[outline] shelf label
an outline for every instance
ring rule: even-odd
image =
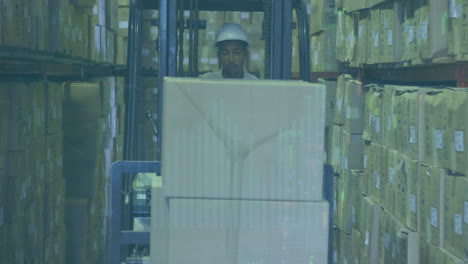
[[[421,25],[422,37],[422,39],[427,40],[428,38],[428,23],[427,21],[423,21]]]
[[[443,149],[443,131],[439,130],[436,130],[435,133],[435,140],[436,148],[439,149]]]
[[[392,184],[394,184],[394,172],[395,174],[394,169],[393,167],[389,167],[389,182]]]
[[[459,214],[455,214],[455,220],[454,218],[455,224],[455,233],[461,235],[462,235],[463,231],[462,233],[462,216]]]
[[[409,140],[411,144],[415,144],[416,142],[416,127],[410,127],[410,138]]]
[[[410,211],[414,213],[416,213],[416,196],[412,194],[410,194]]]
[[[468,224],[468,203],[466,200],[464,203],[464,220],[465,224]]]
[[[463,131],[456,131],[454,132],[455,138],[455,151],[458,152],[464,152],[464,135]]]
[[[437,209],[433,207],[429,208],[431,209],[431,225],[437,228],[438,226],[438,218]]]
[[[388,45],[391,46],[393,45],[393,29],[392,31],[391,29],[387,31],[388,37],[387,35],[388,39]]]

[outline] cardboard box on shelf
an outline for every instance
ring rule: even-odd
[[[118,11],[118,16],[119,20],[118,27],[118,34],[119,36],[128,37],[128,32],[129,20],[130,12],[129,7],[125,6],[119,6]]]
[[[393,263],[397,264],[404,263],[419,263],[420,255],[420,238],[419,233],[409,230],[402,224],[384,210],[381,217],[380,242],[380,252],[379,257],[382,263]]]
[[[355,59],[356,41],[356,37],[354,25],[357,17],[352,13],[348,13],[342,10],[338,10],[337,17],[336,53],[336,58],[341,61],[346,63],[351,62]]]
[[[337,81],[333,80],[321,79],[318,82],[326,86],[326,105],[325,103],[326,111],[325,126],[328,127],[332,125],[333,121],[334,113],[336,109],[336,101],[335,101],[337,89]]]
[[[345,88],[344,109],[345,114],[344,127],[344,131],[348,132],[351,134],[357,134],[362,135],[364,128],[364,107],[365,101],[364,90],[360,81],[354,80],[348,80],[345,84]]]
[[[46,130],[47,134],[61,133],[62,127],[62,105],[64,93],[64,88],[61,84],[53,82],[48,82],[46,88],[47,92],[46,94],[47,98],[46,115],[47,115]]]
[[[353,228],[361,233],[362,229],[360,219],[361,206],[361,202],[363,195],[363,187],[362,183],[363,171],[361,170],[352,170],[351,173],[351,187],[352,191],[351,196],[351,216]]]
[[[25,8],[26,4],[24,0],[17,1],[15,0],[4,0],[2,4],[2,30],[4,36],[8,36],[3,39],[3,45],[7,46],[16,47],[27,47],[30,43],[25,41],[26,34],[25,33],[26,27]]]
[[[422,103],[422,116],[420,126],[424,132],[424,138],[421,139],[420,150],[423,163],[434,167],[446,167],[449,162],[449,145],[449,131],[446,123],[449,119],[448,114],[448,106],[450,105],[449,98],[444,94],[444,90],[438,89],[433,89],[422,94],[423,98]]]
[[[444,247],[453,254],[459,258],[463,259],[467,259],[468,237],[466,233],[468,229],[468,192],[466,191],[468,187],[468,180],[466,177],[454,176],[445,176],[445,200],[444,225],[445,243]]]
[[[419,34],[418,35],[417,42],[418,50],[422,59],[431,59],[441,57],[446,57],[448,53],[448,24],[449,4],[449,0],[429,0],[427,5],[420,8],[418,26],[417,24]]]
[[[396,172],[396,185],[395,214],[395,218],[409,229],[417,232],[417,223],[418,191],[418,185],[417,187],[418,179],[418,165],[416,161],[409,158],[403,156],[403,161],[402,166],[398,166]]]
[[[166,177],[165,190],[168,197],[177,196],[215,198],[241,198],[322,200],[323,137],[325,120],[325,86],[318,84],[309,84],[301,82],[256,81],[247,83],[243,81],[225,81],[173,78],[165,78],[165,99],[163,132],[166,136],[167,144],[162,146],[166,156],[165,173],[174,177]],[[184,170],[192,168],[190,164],[196,160],[190,157],[199,151],[205,152],[205,156],[195,155],[201,159],[197,164],[201,164],[197,170],[190,169],[197,177],[185,177]],[[191,188],[180,187],[183,180]],[[230,155],[220,155],[227,150]],[[264,100],[266,95],[270,100]],[[204,164],[209,161],[210,165]]]
[[[420,223],[419,230],[421,234],[421,238],[435,246],[439,247],[443,247],[444,243],[444,228],[445,194],[445,180],[446,174],[445,170],[424,165],[419,165],[419,191],[418,212],[420,219]]]
[[[402,25],[402,61],[410,61],[418,57],[417,51],[416,36],[416,29],[417,21],[416,21],[414,9],[411,2],[405,2],[404,6],[404,10],[405,16]]]
[[[334,178],[336,179],[335,184],[337,185],[336,189],[337,193],[337,203],[336,201],[337,209],[337,214],[335,220],[335,225],[343,232],[348,235],[352,235],[351,234],[353,227],[352,199],[353,195],[356,190],[353,190],[351,185],[342,181],[338,178]]]
[[[353,229],[351,237],[351,245],[352,249],[351,250],[351,254],[350,263],[365,263],[360,261],[360,256],[362,245],[362,240],[361,233],[358,231],[354,229]]]
[[[466,20],[463,15],[467,12],[467,8],[466,1],[462,0],[455,0],[449,2],[449,6],[448,27],[448,53],[452,55],[457,55],[466,54],[468,51],[468,45],[466,44],[468,41],[466,31],[468,25]]]
[[[403,165],[403,156],[396,151],[389,149],[387,151],[387,171],[388,169],[386,180],[385,178],[385,183],[383,187],[382,200],[382,204],[391,215],[395,215],[397,203],[396,203],[398,192],[397,181],[398,177],[397,173],[402,170],[400,169]]]
[[[337,82],[336,101],[335,106],[336,104],[336,108],[333,119],[333,123],[339,125],[343,125],[345,121],[345,102],[344,102],[347,95],[346,93],[349,89],[346,89],[346,83],[352,79],[351,75],[345,74],[339,76]]]
[[[367,52],[368,46],[370,42],[368,40],[369,35],[367,32],[370,27],[369,20],[370,22],[369,15],[370,11],[368,10],[360,10],[357,14],[358,25],[357,40],[356,58],[356,62],[357,66],[361,66],[366,63],[367,63]]]
[[[403,7],[401,3],[396,1],[390,1],[380,6],[381,10],[381,14],[380,19],[381,23],[380,28],[380,34],[381,38],[380,45],[380,54],[379,61],[382,63],[400,62],[402,49],[401,36],[403,13]]]
[[[464,264],[466,263],[466,259],[464,260],[457,257],[451,253],[447,250],[442,248],[441,251],[444,256],[444,263],[447,264]]]
[[[356,170],[363,169],[364,142],[361,135],[350,135],[344,130],[342,134],[343,137],[341,145],[342,147],[341,152],[342,152],[341,156],[342,162],[341,171],[337,171],[340,173],[340,178],[345,182],[349,184],[351,181],[349,177],[351,176],[351,170]]]
[[[342,126],[334,125],[331,128],[331,145],[330,143],[331,148],[329,152],[329,157],[328,159],[333,168],[334,172],[337,174],[341,172],[342,170],[342,156],[343,144],[342,146],[343,138],[343,133]]]
[[[383,89],[382,102],[382,145],[383,145],[390,149],[395,150],[397,149],[396,144],[396,134],[398,127],[398,123],[395,117],[395,100],[394,93],[395,87],[391,85],[385,85]]]
[[[379,233],[382,210],[380,205],[375,203],[370,197],[363,197],[361,207],[361,221],[362,225],[361,238],[362,249],[361,256],[361,261],[367,260],[370,263],[377,263],[379,256]]]
[[[445,101],[449,103],[445,106],[448,110],[448,146],[449,152],[448,159],[445,159],[442,165],[444,168],[448,168],[452,171],[458,173],[468,176],[468,156],[466,146],[468,146],[468,123],[463,120],[468,110],[468,89],[455,89],[453,90],[448,90],[443,93],[449,98]]]
[[[367,179],[368,187],[368,193],[372,200],[377,203],[381,203],[383,185],[385,184],[383,181],[383,176],[381,172],[382,156],[382,151],[381,146],[376,144],[372,143],[368,145],[364,145],[365,152],[367,152],[367,168],[363,169]]]
[[[338,263],[347,263],[351,262],[352,258],[352,239],[351,235],[349,235],[340,230],[339,238],[338,259]]]
[[[383,87],[373,84],[364,86],[365,94],[365,104],[362,122],[364,127],[363,132],[363,138],[374,143],[378,144],[382,144],[383,119],[382,114],[382,107],[383,95],[384,91]]]
[[[21,82],[16,82],[14,83],[9,83],[8,88],[9,113],[8,126],[8,151],[16,151],[25,150],[28,146],[32,139],[30,135],[33,124],[33,116],[32,97],[28,95],[29,85]]]
[[[379,59],[379,54],[380,44],[382,37],[380,34],[380,16],[381,10],[378,8],[372,8],[370,11],[368,23],[368,31],[364,31],[368,34],[367,39],[368,44],[367,45],[367,64],[374,64],[379,63],[380,57]]]
[[[311,0],[308,4],[308,14],[310,17],[310,34],[318,33],[325,29],[336,25],[336,10],[334,7],[334,3],[330,3],[333,1],[327,0]]]

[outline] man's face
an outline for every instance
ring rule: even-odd
[[[247,56],[247,50],[244,44],[240,41],[232,40],[228,40],[230,41],[225,41],[220,43],[218,49],[218,58],[221,64],[224,78],[243,78],[243,74],[244,72],[243,67],[245,59]]]

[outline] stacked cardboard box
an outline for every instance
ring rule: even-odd
[[[448,21],[449,23],[449,30],[448,32],[449,36],[449,40],[448,45],[449,53],[455,55],[459,59],[463,59],[468,52],[468,48],[467,29],[468,24],[466,18],[463,14],[465,14],[468,7],[467,5],[467,1],[463,0],[450,0],[449,3],[449,11],[448,9],[449,17]]]
[[[115,60],[116,30],[118,29],[118,15],[117,2],[109,0],[76,0],[70,1],[48,0],[33,1],[27,0],[21,1],[4,0],[0,1],[0,9],[2,21],[1,26],[2,37],[0,39],[0,46],[27,48],[33,50],[46,51],[62,55],[66,55],[78,58],[113,64]],[[3,39],[3,35],[8,36]]]
[[[331,140],[329,152],[329,163],[333,166],[335,173],[335,211],[334,224],[336,227],[335,238],[340,240],[334,242],[334,263],[343,263],[351,261],[361,260],[361,246],[362,232],[364,224],[361,218],[362,203],[363,195],[363,181],[365,165],[364,160],[365,151],[362,136],[364,129],[364,90],[360,82],[354,80],[348,75],[343,75],[338,78],[333,125],[331,129]]]
[[[340,34],[340,20],[338,16],[337,57],[343,61],[349,61],[351,66],[361,66],[365,64],[396,63],[407,62],[408,66],[446,58],[450,55],[458,55],[458,60],[463,60],[465,52],[465,35],[464,31],[465,25],[464,19],[461,15],[465,5],[460,1],[451,1],[447,0],[441,1],[429,0],[431,1],[366,1],[351,1],[344,5],[343,14],[355,15],[354,24],[345,23],[349,27]],[[350,53],[351,37],[345,37],[356,28],[356,42],[357,48],[353,57]],[[343,52],[347,46],[348,53]]]
[[[75,83],[67,84],[64,113],[64,173],[66,177],[66,185],[67,193],[65,202],[68,206],[66,212],[85,212],[81,214],[77,214],[75,218],[67,217],[67,227],[77,226],[84,231],[85,239],[81,238],[82,234],[74,233],[68,237],[67,242],[70,261],[83,258],[92,263],[102,260],[107,236],[109,213],[110,167],[115,160],[122,159],[123,137],[121,126],[124,118],[124,111],[118,111],[124,107],[123,97],[124,83],[122,78],[109,77],[90,83]],[[73,247],[83,248],[83,250],[74,250]]]
[[[355,32],[355,20],[357,20],[354,14],[347,12],[343,10],[337,10],[337,15],[336,38],[336,58],[341,61],[348,63],[355,60],[356,39]]]
[[[310,32],[312,35],[311,40],[311,53],[310,51],[311,60],[310,64],[313,72],[338,72],[340,66],[336,58],[336,24],[337,18],[336,11],[334,7],[334,3],[332,3],[328,0],[312,0],[309,5],[310,7]]]
[[[3,262],[8,263],[26,262],[35,263],[54,263],[52,259],[63,257],[63,253],[59,251],[52,256],[47,252],[58,245],[47,243],[51,238],[65,235],[64,222],[64,181],[62,172],[61,127],[61,122],[58,118],[61,112],[60,93],[51,87],[60,88],[60,84],[51,82],[35,82],[19,83],[3,83],[0,87],[0,106],[4,115],[1,127],[5,140],[0,145],[0,180],[2,184],[2,194],[0,198],[0,232],[3,238],[0,242],[0,250]]]
[[[465,132],[467,128],[461,114],[467,112],[468,92],[464,89],[441,89],[387,85],[383,87],[368,85],[365,90],[365,125],[363,137],[367,143],[364,146],[364,159],[363,172],[351,171],[351,186],[357,186],[350,192],[346,190],[346,177],[337,182],[337,224],[348,236],[353,216],[348,208],[353,208],[353,191],[359,191],[364,194],[366,203],[361,204],[361,223],[352,225],[363,237],[365,254],[361,254],[361,262],[368,263],[379,260],[383,263],[432,263],[462,263],[466,258],[466,236],[464,232],[466,225],[466,208],[467,200],[466,191],[467,159],[465,149],[466,143]],[[369,202],[379,208],[382,212],[378,231],[380,238],[374,245],[364,243],[371,243],[372,231],[366,232],[365,222],[369,216],[365,208],[369,208]],[[344,160],[340,160],[339,169],[344,170]],[[341,91],[337,90],[337,102]],[[344,139],[338,144],[343,145]],[[405,244],[405,248],[398,247]]]

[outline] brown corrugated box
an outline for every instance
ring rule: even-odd
[[[159,208],[159,210],[166,210],[168,224],[165,228],[161,222],[152,226],[153,239],[150,244],[155,247],[166,247],[165,257],[160,255],[153,259],[151,263],[157,263],[157,258],[168,259],[168,263],[246,263],[252,261],[271,263],[280,260],[290,263],[299,263],[312,260],[318,263],[326,263],[328,254],[328,243],[316,243],[316,241],[328,241],[328,202],[282,202],[191,199],[169,199],[169,209]],[[290,255],[284,254],[282,249],[287,248],[293,250],[294,245],[298,240],[302,240],[301,251],[289,251],[296,254]],[[158,234],[162,234],[167,231],[167,240],[156,240]],[[180,254],[182,249],[185,254]]]
[[[468,236],[466,234],[468,227],[468,180],[466,177],[454,176],[447,176],[445,179],[445,212],[444,216],[445,218],[444,223],[445,243],[444,247],[453,254],[459,258],[463,259],[467,259]]]
[[[380,222],[381,214],[382,210],[380,205],[375,203],[371,198],[367,197],[362,199],[361,212],[361,222],[363,228],[361,234],[362,244],[361,261],[367,261],[370,263],[377,263],[379,256],[379,234]]]
[[[445,216],[444,218],[445,206],[445,180],[446,174],[445,170],[424,165],[419,165],[419,192],[420,198],[418,204],[419,224],[419,230],[421,234],[421,238],[435,246],[443,247],[444,243],[444,224]]]
[[[345,114],[344,127],[344,131],[345,131],[351,134],[357,134],[362,135],[364,128],[364,103],[365,105],[364,97],[364,90],[360,81],[354,80],[348,80],[345,84],[345,89],[344,108]]]
[[[165,189],[167,197],[244,198],[255,199],[322,200],[322,187],[323,148],[325,116],[325,89],[323,85],[292,81],[283,81],[207,80],[183,78],[165,78],[163,133],[165,137],[162,148],[163,174],[172,176],[165,177]]]

